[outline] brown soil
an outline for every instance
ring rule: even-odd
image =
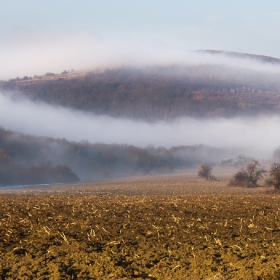
[[[280,226],[279,215],[280,196],[265,194],[263,189],[230,188],[226,186],[227,181],[209,182],[192,177],[175,176],[155,178],[139,178],[122,181],[91,183],[85,184],[16,190],[0,190],[0,279],[221,279],[280,279]]]

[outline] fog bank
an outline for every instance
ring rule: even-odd
[[[98,142],[106,143],[129,144],[141,147],[145,147],[149,145],[169,147],[173,146],[201,144],[218,147],[228,147],[246,149],[248,155],[260,158],[266,158],[270,157],[273,150],[280,145],[280,135],[279,128],[280,116],[270,116],[251,118],[235,118],[231,119],[217,118],[204,120],[189,118],[183,118],[168,122],[164,122],[148,123],[123,119],[117,119],[107,116],[98,116],[91,114],[60,107],[54,107],[41,103],[37,103],[26,100],[13,100],[6,94],[0,94],[0,124],[3,128],[11,130],[39,136],[48,136],[58,138],[63,138],[73,141],[79,141],[86,140],[93,143]]]
[[[144,66],[153,65],[188,64],[186,65],[207,64],[226,65],[246,69],[277,73],[280,73],[280,66],[274,64],[262,63],[253,59],[243,59],[235,57],[231,57],[221,54],[214,54],[188,51],[188,48],[185,49],[153,44],[142,41],[129,40],[122,38],[107,39],[99,37],[89,32],[56,33],[40,32],[30,32],[27,30],[22,30],[18,33],[12,34],[0,43],[0,58],[1,64],[0,75],[0,79],[9,79],[17,77],[40,75],[50,72],[60,73],[64,70],[96,69],[99,68],[129,66],[139,67]]]

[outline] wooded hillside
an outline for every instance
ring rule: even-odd
[[[19,96],[23,94],[33,100],[41,100],[50,104],[59,105],[100,114],[105,114],[115,117],[146,120],[168,120],[183,116],[198,117],[214,117],[218,116],[229,117],[244,115],[254,115],[280,112],[280,75],[234,68],[223,65],[200,65],[192,66],[148,67],[144,69],[129,68],[115,69],[109,69],[102,71],[65,72],[62,74],[56,75],[49,73],[41,77],[17,79],[0,82],[0,90],[17,92]]]
[[[58,139],[32,136],[1,129],[0,130],[0,185],[51,183],[74,182],[80,180],[97,180],[123,176],[128,176],[169,173],[179,169],[186,169],[205,162],[217,162],[237,154],[237,151],[209,147],[201,145],[195,146],[187,146],[173,147],[169,149],[158,147],[149,146],[145,148],[141,148],[129,145],[107,144],[98,143],[92,144],[85,142],[78,143],[66,141],[65,139]]]

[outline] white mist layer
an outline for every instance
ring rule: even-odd
[[[123,119],[117,119],[107,116],[97,116],[89,113],[85,113],[61,107],[54,107],[41,103],[35,103],[27,100],[15,101],[0,93],[0,126],[6,129],[39,136],[47,136],[57,138],[63,138],[73,141],[79,141],[86,140],[92,143],[99,142],[106,143],[129,144],[142,147],[149,145],[169,147],[183,145],[192,145],[201,144],[218,147],[226,147],[247,149],[248,155],[260,158],[269,158],[273,150],[280,145],[280,132],[279,128],[280,116],[261,117],[253,118],[238,118],[230,119],[220,118],[201,120],[190,118],[183,118],[170,122],[147,123]]]
[[[181,49],[164,46],[155,45],[146,42],[120,39],[102,39],[88,32],[63,34],[35,33],[22,32],[19,34],[15,34],[0,42],[0,59],[1,63],[0,72],[0,79],[7,79],[26,76],[43,75],[47,72],[61,73],[63,70],[100,69],[98,68],[129,66],[139,67],[153,65],[165,66],[175,64],[195,65],[204,64],[226,65],[250,70],[254,70],[273,73],[280,73],[280,66],[266,63],[264,64],[252,59],[247,59],[235,58],[223,55],[205,53],[193,52]]]

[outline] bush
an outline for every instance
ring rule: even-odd
[[[271,166],[269,173],[269,177],[266,181],[266,185],[269,186],[273,186],[276,190],[280,190],[280,163],[273,163]]]
[[[258,187],[258,183],[257,182],[265,175],[266,171],[266,170],[261,167],[258,161],[254,160],[254,161],[250,163],[247,165],[245,170],[243,169],[237,172],[230,181],[229,184],[231,186],[238,186],[251,188]]]
[[[208,179],[206,180],[211,180],[211,179],[216,177],[212,176],[212,167],[208,164],[203,164],[200,168],[198,172],[198,176],[204,178]]]
[[[229,185],[232,186],[237,186],[248,187],[249,183],[246,171],[245,170],[241,170],[237,172],[230,181]]]

